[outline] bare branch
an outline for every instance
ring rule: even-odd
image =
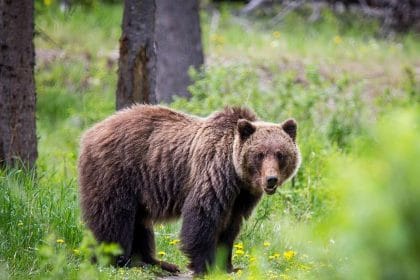
[[[263,4],[269,0],[251,0],[241,11],[242,14],[247,14],[253,11],[258,8]]]

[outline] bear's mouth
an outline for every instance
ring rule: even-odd
[[[276,187],[272,188],[268,188],[264,187],[264,190],[267,195],[273,195],[276,191],[277,188]]]

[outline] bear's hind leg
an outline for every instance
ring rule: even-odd
[[[143,221],[137,218],[135,226],[134,237],[132,248],[133,248],[133,254],[139,255],[144,263],[154,265],[159,265],[162,269],[173,273],[180,272],[179,268],[175,265],[164,261],[160,261],[155,258],[155,241],[152,223]]]
[[[102,213],[107,213],[107,215],[97,215],[95,218],[95,223],[90,222],[90,228],[99,242],[112,243],[116,243],[122,248],[123,253],[115,258],[115,265],[121,267],[128,266],[130,265],[133,239],[135,218],[135,209],[132,210],[122,209],[118,207],[111,207],[115,205],[102,206],[107,211],[102,211]]]

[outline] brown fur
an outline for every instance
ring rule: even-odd
[[[79,161],[79,178],[81,203],[84,219],[98,240],[105,242],[117,242],[124,249],[124,255],[119,258],[119,265],[127,265],[132,255],[139,255],[145,263],[158,264],[154,256],[154,246],[153,223],[182,217],[183,223],[181,233],[182,249],[191,260],[190,266],[196,274],[204,273],[207,266],[213,264],[216,246],[226,246],[230,254],[225,268],[232,271],[231,252],[234,240],[239,232],[242,220],[250,215],[264,191],[269,194],[274,193],[276,187],[268,189],[266,176],[277,176],[279,185],[294,174],[299,164],[299,152],[295,144],[296,124],[292,119],[280,125],[258,122],[254,113],[245,108],[227,108],[206,118],[200,118],[184,114],[161,106],[137,105],[119,112],[94,126],[86,132],[82,139]],[[175,265],[161,263],[162,268],[171,271],[178,271]]]

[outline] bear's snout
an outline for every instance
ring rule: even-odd
[[[280,177],[280,172],[276,158],[274,156],[268,155],[264,160],[262,164],[261,170],[261,183],[264,190],[267,194],[274,194],[278,185],[279,185],[280,180],[279,175]]]
[[[278,182],[278,177],[276,176],[267,176],[265,185],[264,190],[266,194],[271,195],[275,193],[276,191],[277,186]]]
[[[267,188],[270,189],[271,189],[275,188],[278,182],[278,180],[277,176],[267,176],[266,180],[267,182]]]

